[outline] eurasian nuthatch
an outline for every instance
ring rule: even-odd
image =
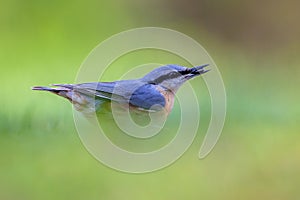
[[[113,102],[122,105],[129,106],[131,108],[147,112],[164,110],[168,116],[172,109],[174,102],[175,93],[184,82],[192,78],[207,72],[208,70],[204,69],[208,64],[191,68],[175,65],[168,65],[157,68],[150,72],[140,79],[128,80],[123,80],[111,82],[99,82],[76,84],[53,84],[54,87],[33,87],[32,90],[39,90],[48,91],[63,97],[69,100],[77,110],[86,114],[93,112],[98,112],[107,107],[107,103]]]

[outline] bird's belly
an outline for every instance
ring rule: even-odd
[[[174,103],[174,95],[175,97],[174,93],[168,90],[166,90],[158,88],[158,89],[163,96],[164,96],[165,100],[165,104],[164,109],[167,114],[169,114],[171,111],[173,107]]]
[[[160,109],[154,110],[148,109],[141,107],[135,106],[129,103],[122,103],[106,100],[96,98],[92,98],[85,96],[84,97],[80,95],[73,94],[72,98],[73,96],[72,102],[76,110],[83,113],[83,114],[88,115],[94,114],[96,112],[97,115],[106,114],[113,112],[117,114],[128,113],[128,111],[135,114],[143,116],[143,115],[155,112],[161,113],[163,115],[167,116],[171,111],[173,107],[174,103],[174,93],[170,92],[171,91],[164,90],[161,88],[159,88],[160,93],[164,96],[165,100],[165,106]]]

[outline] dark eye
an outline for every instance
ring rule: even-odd
[[[181,76],[182,75],[185,75],[190,73],[190,70],[186,69],[187,70],[180,71]]]

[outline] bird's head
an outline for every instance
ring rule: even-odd
[[[174,92],[176,92],[183,83],[192,78],[208,72],[210,70],[203,69],[209,65],[207,64],[204,65],[198,66],[192,68],[188,68],[183,66],[173,65],[168,65],[157,68],[145,75],[142,79],[144,81],[151,84],[159,85]]]

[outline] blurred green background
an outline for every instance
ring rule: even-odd
[[[0,0],[0,79],[1,83],[0,96],[0,199],[247,199],[300,199],[300,173],[300,116],[299,95],[300,76],[299,61],[300,39],[299,13],[300,2],[291,0],[283,1],[242,1],[230,0],[226,1],[166,0],[88,1]],[[209,156],[203,160],[198,159],[198,152],[206,130],[209,117],[209,103],[204,99],[209,99],[207,92],[201,94],[204,121],[192,146],[179,160],[169,167],[153,173],[135,175],[118,172],[106,167],[98,162],[89,154],[81,143],[74,126],[71,104],[65,100],[49,94],[31,91],[31,86],[73,82],[80,65],[89,52],[100,42],[112,35],[128,29],[142,26],[160,26],[177,30],[191,36],[204,46],[218,65],[225,83],[228,99],[228,109],[226,122],[221,138]],[[157,61],[175,63],[176,58],[166,56],[164,60]],[[111,72],[107,79],[114,80],[114,76]],[[153,62],[161,56],[151,56]],[[145,52],[145,59],[151,55]],[[137,62],[132,56],[132,64]]]

